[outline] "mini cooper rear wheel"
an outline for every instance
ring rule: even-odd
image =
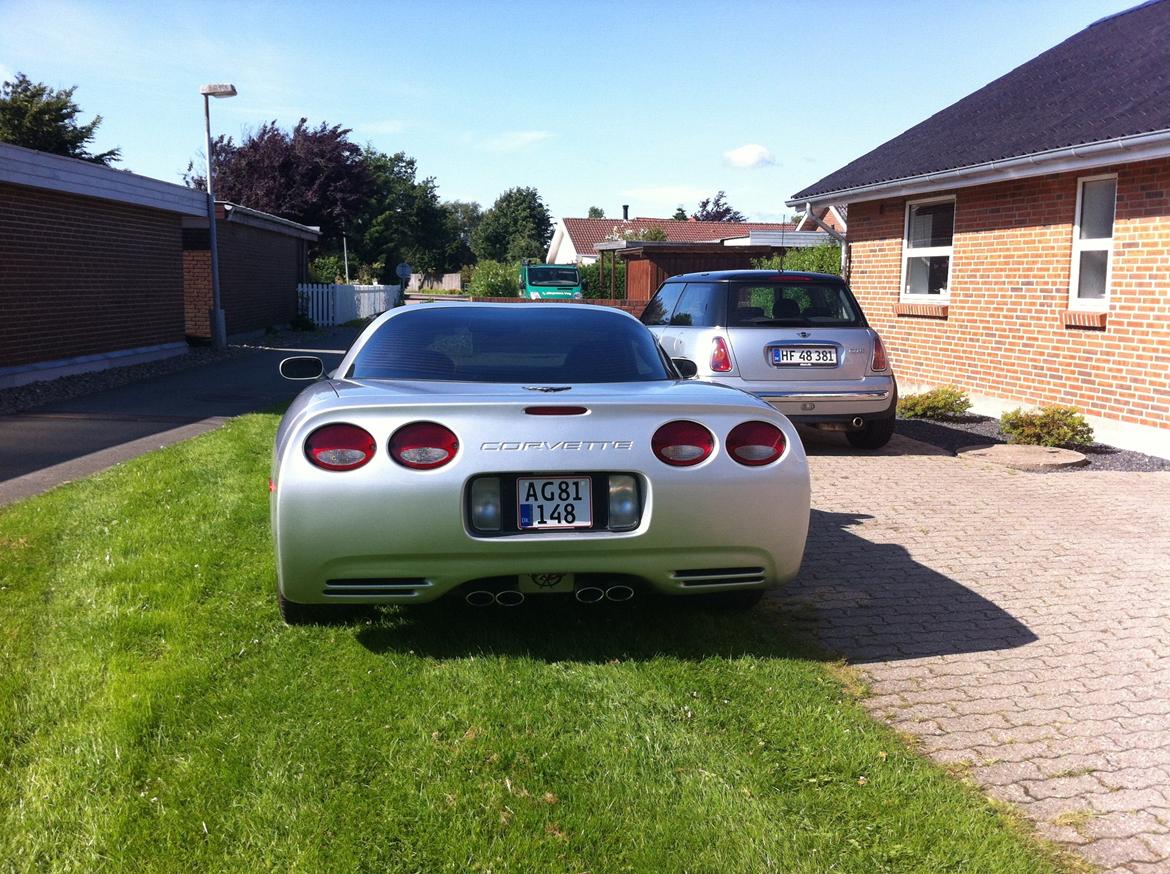
[[[852,446],[862,449],[878,449],[886,445],[894,434],[896,421],[895,417],[891,416],[887,418],[870,420],[862,428],[846,432],[846,438]]]

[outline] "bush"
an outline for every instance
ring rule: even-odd
[[[481,260],[473,267],[469,288],[470,294],[478,296],[515,297],[520,295],[519,277],[520,273],[520,263],[508,263],[490,260]]]
[[[578,268],[582,281],[584,297],[593,299],[610,298],[609,274],[608,257],[603,276],[597,261],[592,264],[579,264]],[[625,262],[619,262],[616,266],[614,286],[614,295],[619,299],[626,299],[626,266]]]
[[[1009,443],[1055,447],[1068,446],[1087,446],[1093,442],[1093,431],[1082,415],[1074,408],[1059,406],[1047,406],[1036,410],[1018,409],[1004,413],[1000,421],[1000,430],[1008,439]]]
[[[317,325],[309,316],[302,314],[297,314],[290,322],[290,328],[295,331],[311,331],[316,329]]]
[[[963,415],[971,408],[971,402],[965,391],[953,386],[942,386],[922,393],[906,395],[898,399],[897,414],[903,418],[917,418],[936,419]]]
[[[819,246],[788,249],[784,254],[754,260],[753,265],[758,269],[784,270],[814,272],[841,275],[841,247],[835,243],[826,243]]]

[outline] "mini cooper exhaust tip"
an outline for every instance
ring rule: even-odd
[[[605,591],[599,587],[591,586],[586,586],[576,590],[574,594],[577,601],[583,604],[594,604],[599,602],[605,598]]]
[[[504,607],[514,607],[523,604],[525,600],[525,595],[518,590],[510,589],[506,589],[501,591],[494,596],[495,603]]]
[[[854,428],[862,428],[864,425],[864,419],[861,417],[854,417],[851,423]]]
[[[632,587],[624,585],[616,585],[610,587],[605,590],[605,597],[608,601],[619,603],[631,600],[636,593]]]
[[[486,607],[491,605],[496,602],[496,597],[492,592],[485,590],[475,590],[468,593],[465,597],[465,601],[469,606],[476,607]]]

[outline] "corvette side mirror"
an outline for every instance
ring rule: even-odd
[[[290,380],[299,381],[316,380],[324,374],[324,365],[319,358],[311,356],[296,356],[283,359],[279,366],[279,371],[282,377]]]
[[[689,359],[683,358],[671,358],[672,362],[680,374],[685,379],[691,379],[695,377],[699,371],[696,363]]]

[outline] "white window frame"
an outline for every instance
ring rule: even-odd
[[[942,304],[949,304],[951,281],[954,263],[954,228],[952,232],[952,244],[948,246],[910,248],[910,217],[912,207],[947,202],[957,204],[956,195],[945,196],[910,200],[906,201],[905,206],[900,281],[899,289],[901,302],[909,303]],[[938,295],[907,292],[907,262],[913,257],[935,257],[944,255],[948,257],[948,272],[946,290]]]
[[[1113,262],[1113,234],[1108,238],[1081,240],[1080,235],[1084,183],[1114,179],[1115,189],[1113,208],[1113,231],[1115,235],[1117,198],[1116,181],[1118,177],[1116,173],[1080,177],[1077,180],[1077,191],[1072,236],[1072,250],[1069,293],[1069,309],[1098,312],[1108,311],[1111,291]],[[1078,296],[1081,253],[1085,251],[1106,251],[1108,254],[1104,296],[1100,299],[1082,298]]]

